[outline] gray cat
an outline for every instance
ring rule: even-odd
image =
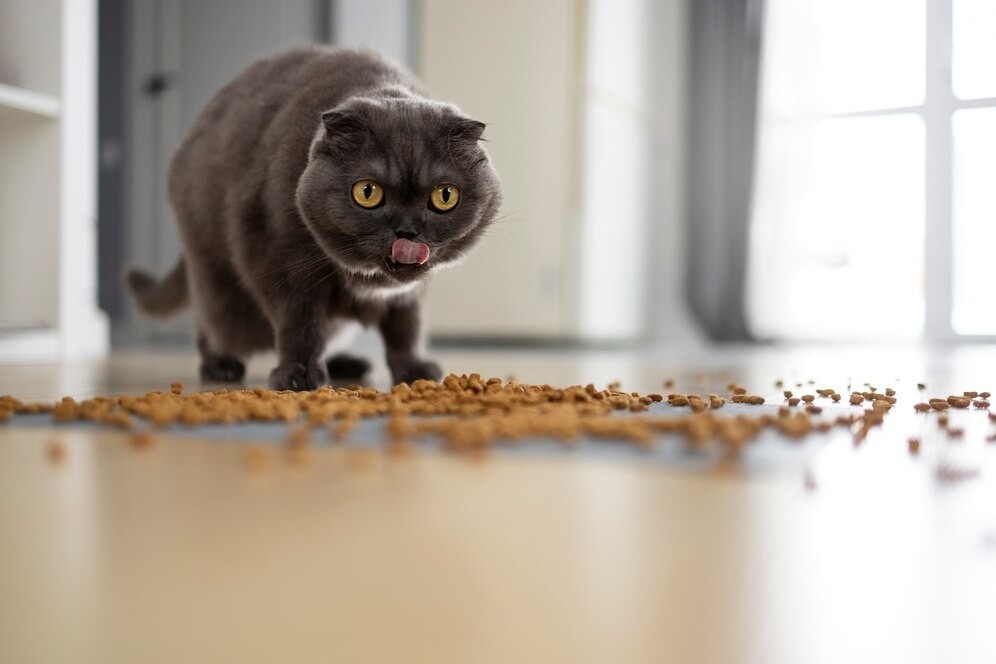
[[[257,62],[213,96],[174,156],[169,173],[169,196],[185,249],[174,270],[160,281],[140,270],[130,270],[126,280],[139,307],[148,314],[165,317],[192,303],[195,313],[202,380],[237,381],[244,377],[244,360],[254,352],[275,347],[280,361],[268,380],[272,389],[312,390],[330,378],[361,379],[371,365],[364,359],[339,354],[324,362],[325,350],[342,330],[353,323],[377,325],[385,343],[387,363],[395,382],[441,378],[441,367],[419,355],[423,335],[419,306],[431,271],[460,260],[494,219],[501,201],[500,182],[480,142],[485,125],[468,118],[455,106],[430,99],[411,75],[371,52],[317,48],[296,50]]]

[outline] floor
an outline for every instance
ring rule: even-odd
[[[798,443],[776,438],[762,443],[777,451],[764,464],[698,465],[598,452],[599,446],[526,454],[498,452],[472,461],[427,448],[411,456],[357,455],[351,445],[320,445],[313,463],[301,467],[274,453],[265,467],[247,468],[245,440],[219,440],[202,431],[165,436],[138,450],[125,433],[75,426],[0,423],[0,662],[274,661],[413,662],[992,662],[996,648],[996,445],[985,441],[996,429],[982,411],[951,413],[951,424],[966,431],[954,441],[938,427],[936,414],[915,415],[911,405],[922,398],[996,387],[996,347],[698,347],[651,352],[576,350],[445,350],[435,355],[448,370],[560,385],[620,381],[626,390],[659,391],[668,377],[681,392],[722,390],[732,380],[769,399],[764,408],[776,409],[782,397],[776,379],[793,388],[895,387],[899,403],[884,425],[856,447],[846,429]],[[189,353],[133,353],[69,366],[0,366],[0,392],[28,400],[145,392],[178,381],[195,386],[196,361]],[[264,384],[269,359],[251,364],[249,384]],[[907,450],[910,435],[924,440],[919,455]],[[55,439],[65,452],[57,461],[49,454]],[[382,369],[373,383],[386,386]]]

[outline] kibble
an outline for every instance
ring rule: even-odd
[[[333,440],[347,440],[361,419],[383,418],[385,452],[395,457],[411,454],[414,438],[432,435],[442,440],[445,449],[480,458],[494,442],[553,437],[570,446],[585,436],[627,441],[641,448],[651,448],[663,433],[681,436],[694,450],[708,444],[722,444],[725,457],[735,456],[765,429],[772,429],[789,438],[801,438],[815,431],[824,432],[836,426],[849,427],[858,445],[897,402],[894,390],[854,392],[848,402],[858,407],[867,402],[868,410],[848,409],[848,413],[821,420],[812,418],[825,412],[812,393],[799,397],[784,389],[785,404],[748,416],[742,410],[723,417],[713,413],[727,402],[760,406],[766,400],[734,382],[727,385],[732,395],[727,399],[715,394],[646,394],[622,390],[618,380],[601,390],[592,384],[559,388],[549,385],[530,385],[498,378],[450,374],[440,382],[422,380],[399,385],[384,393],[371,387],[323,388],[310,392],[273,391],[260,388],[188,393],[176,382],[168,390],[147,392],[143,395],[76,400],[68,396],[54,404],[27,404],[8,396],[0,397],[0,415],[51,412],[55,422],[84,420],[133,430],[129,439],[133,448],[149,447],[156,438],[155,429],[255,421],[287,423],[284,451],[293,464],[307,464],[312,452],[311,437],[314,428],[327,428]],[[914,406],[917,412],[939,411],[938,422],[946,422],[945,410],[966,400],[980,410],[989,407],[981,391],[976,397],[956,396],[932,399]],[[251,472],[263,472],[270,464],[271,451],[251,445],[243,451],[244,462]],[[370,450],[351,447],[344,452],[350,467],[368,467]],[[839,402],[843,396],[830,388],[812,390],[817,395]],[[652,404],[666,402],[672,407],[690,409],[683,412],[657,412]],[[804,402],[805,411],[792,410]]]
[[[268,471],[271,465],[271,456],[268,450],[260,444],[252,444],[247,446],[243,453],[243,462],[249,472],[253,474],[262,474]]]
[[[908,450],[911,455],[918,455],[920,451],[921,442],[920,438],[915,437],[911,437],[908,441]]]
[[[148,431],[134,432],[128,439],[131,446],[136,449],[147,449],[151,447],[155,444],[156,438],[152,432]]]
[[[67,451],[64,445],[60,439],[52,439],[46,447],[46,455],[52,464],[59,464],[63,462],[67,455]]]

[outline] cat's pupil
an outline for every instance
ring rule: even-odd
[[[448,203],[451,195],[451,190],[448,186],[442,190],[441,195],[442,201]]]
[[[369,200],[373,191],[373,187],[370,183],[364,184],[363,191],[364,197]]]

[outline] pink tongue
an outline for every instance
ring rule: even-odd
[[[395,262],[405,264],[423,264],[428,260],[430,253],[430,249],[426,244],[413,242],[403,238],[399,238],[392,245],[391,257]]]

